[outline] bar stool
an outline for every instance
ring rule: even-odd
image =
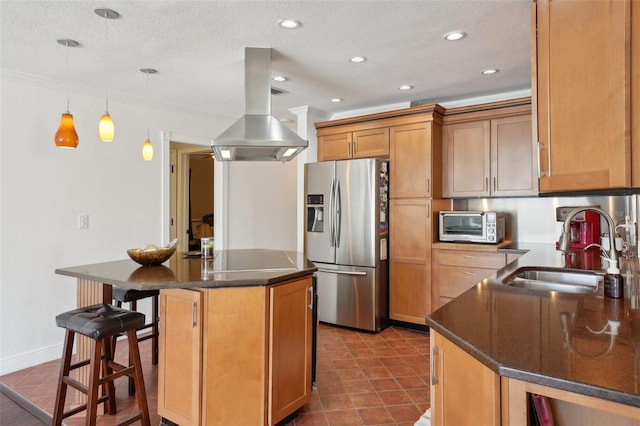
[[[66,332],[53,420],[53,425],[58,426],[62,424],[63,419],[86,410],[86,425],[96,425],[97,405],[105,402],[105,412],[115,415],[116,405],[114,379],[126,375],[135,379],[137,390],[138,413],[120,424],[125,425],[140,420],[143,425],[150,426],[150,422],[142,369],[135,330],[144,324],[145,318],[143,314],[119,308],[106,304],[98,304],[65,312],[56,317],[57,327],[66,328]],[[126,367],[113,361],[111,345],[113,336],[124,332],[128,333],[129,351],[133,366]],[[71,364],[74,338],[77,332],[92,339],[91,358]],[[87,395],[87,403],[64,412],[65,401],[68,385]],[[88,364],[90,367],[89,382],[88,386],[70,377],[70,371]],[[98,398],[98,389],[102,385],[103,395]]]
[[[158,312],[159,294],[159,290],[131,290],[118,287],[113,287],[112,294],[113,299],[117,307],[122,307],[122,303],[129,303],[129,309],[132,311],[137,311],[137,301],[150,297],[152,297],[152,317],[150,322],[145,324],[136,330],[139,331],[151,328],[151,333],[142,337],[138,338],[138,343],[152,338],[152,365],[158,365],[158,341],[159,331],[158,327],[159,317]],[[135,384],[133,378],[129,378],[128,389],[129,395],[135,395]],[[117,334],[113,339],[113,344],[112,349],[115,354]]]

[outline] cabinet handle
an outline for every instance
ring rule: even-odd
[[[347,146],[348,150],[347,148],[347,152],[348,156],[351,156],[351,147],[352,143],[349,143]]]
[[[544,148],[544,144],[538,141],[538,178],[541,178],[545,176],[545,172],[543,170],[542,172],[541,159],[542,151]]]
[[[466,275],[473,276],[477,276],[477,273],[469,271],[464,271],[463,274]]]
[[[497,181],[496,177],[493,177],[493,191],[496,192],[497,188]]]
[[[430,192],[430,180],[431,179],[427,178],[426,183],[426,189],[427,193]]]
[[[192,327],[195,327],[197,323],[197,306],[196,302],[192,302]]]
[[[313,287],[309,287],[308,289],[310,296],[310,300],[312,301],[308,304],[308,308],[311,310],[313,310]]]
[[[479,256],[468,255],[464,255],[463,258],[470,259],[477,259],[478,257]]]
[[[432,353],[430,359],[431,381],[431,385],[437,385],[439,381],[436,375],[435,366],[436,358],[438,354],[438,348],[434,346],[432,349]]]
[[[357,143],[355,140],[353,143],[353,155],[355,156],[357,152]]]
[[[488,191],[489,188],[488,177],[485,177],[485,181],[484,190],[485,192]]]

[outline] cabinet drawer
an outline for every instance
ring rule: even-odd
[[[480,268],[500,269],[506,265],[506,255],[503,253],[460,250],[439,250],[439,263],[443,265],[464,266]]]
[[[455,298],[479,282],[495,273],[494,269],[477,268],[440,265],[438,278],[440,298]]]

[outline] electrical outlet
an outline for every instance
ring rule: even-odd
[[[81,215],[77,215],[77,228],[80,229],[87,229],[89,226],[89,216],[85,214]]]

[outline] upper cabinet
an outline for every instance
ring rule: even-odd
[[[631,154],[640,159],[632,145],[640,147],[638,100],[638,69],[640,14],[640,0],[598,1],[539,0],[533,4],[532,24],[532,91],[536,113],[539,145],[540,177],[540,192],[590,190],[636,186],[640,185],[640,162],[633,163]]]
[[[318,161],[341,160],[355,158],[363,158],[380,157],[385,158],[389,156],[389,128],[377,128],[350,132],[336,133],[326,133],[318,130]]]
[[[530,102],[528,98],[504,102],[447,110],[444,120],[442,144],[442,196],[450,198],[459,197],[496,197],[538,195],[538,186],[535,154],[536,150],[532,132],[532,119]]]

